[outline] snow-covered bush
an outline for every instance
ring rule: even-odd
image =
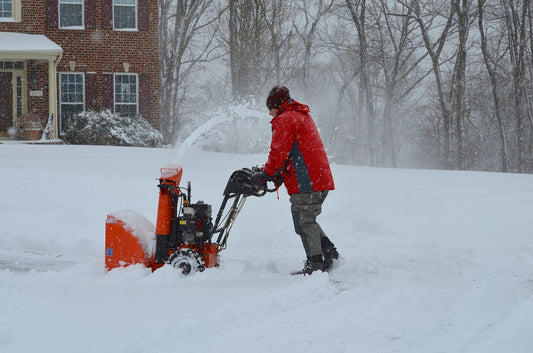
[[[144,119],[140,116],[133,118],[121,116],[113,113],[108,110],[105,110],[100,112],[86,111],[79,114],[71,120],[66,129],[63,139],[68,143],[75,144],[98,145],[128,146],[147,147],[162,147],[164,144],[164,139],[161,133],[155,129]]]

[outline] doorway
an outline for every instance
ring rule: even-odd
[[[13,126],[13,72],[0,72],[0,136],[7,136],[9,127]]]

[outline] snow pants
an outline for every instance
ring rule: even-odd
[[[323,249],[334,246],[333,244],[325,234],[320,226],[316,221],[322,210],[322,205],[328,194],[328,190],[306,193],[294,194],[290,195],[291,209],[295,231],[301,238],[307,257],[319,255],[323,255]]]

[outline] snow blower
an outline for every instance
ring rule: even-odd
[[[249,169],[245,168],[232,173],[223,192],[224,197],[214,223],[212,219],[212,206],[201,201],[191,204],[191,183],[187,182],[187,188],[179,187],[183,171],[181,166],[171,164],[161,169],[158,187],[159,191],[157,218],[155,227],[143,216],[133,211],[125,210],[109,214],[106,221],[105,262],[107,270],[141,263],[154,271],[166,264],[170,264],[186,275],[219,265],[219,253],[226,248],[228,236],[237,216],[241,210],[247,197],[252,196],[260,197],[276,189],[268,189],[266,182],[260,188],[251,183],[251,176],[261,171],[256,167]],[[227,212],[225,210],[230,200],[233,200]]]

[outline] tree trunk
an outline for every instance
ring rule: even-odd
[[[463,135],[465,91],[465,77],[467,53],[466,45],[470,23],[469,18],[468,0],[455,0],[454,5],[458,20],[459,44],[455,67],[456,78],[455,81],[454,100],[455,128],[455,133],[457,141],[457,145],[456,168],[463,170],[465,166],[464,135]]]
[[[422,16],[419,3],[415,0],[410,5],[402,4],[409,7],[413,13],[421,31],[421,34],[429,56],[430,56],[438,94],[438,100],[443,122],[444,138],[443,145],[444,167],[449,169],[453,167],[451,156],[451,113],[449,107],[448,101],[444,92],[444,88],[442,80],[442,75],[440,67],[440,56],[452,25],[455,9],[452,1],[446,23],[440,35],[435,43],[432,42],[429,35],[429,30],[426,25]]]
[[[366,111],[366,118],[368,145],[368,158],[370,165],[376,165],[375,138],[375,115],[373,103],[373,95],[368,70],[368,61],[369,59],[367,50],[366,29],[366,0],[357,1],[354,5],[351,0],[346,0],[346,3],[350,11],[352,19],[356,27],[360,46],[359,54],[360,66],[360,82],[364,95],[364,99]]]
[[[486,37],[483,25],[484,7],[485,0],[478,0],[478,11],[479,19],[478,24],[481,41],[481,47],[484,61],[490,80],[495,113],[499,137],[501,142],[500,149],[501,171],[504,172],[508,172],[507,142],[503,122],[501,110],[501,105],[498,93],[498,83],[494,66],[492,62],[492,58],[488,50]]]
[[[503,0],[506,26],[507,26],[509,45],[509,51],[512,67],[514,102],[514,109],[516,124],[517,150],[517,171],[521,173],[526,172],[526,147],[524,117],[524,84],[525,64],[526,28],[525,24],[530,0],[524,0],[522,4],[522,13],[516,8],[514,2],[507,0]]]

